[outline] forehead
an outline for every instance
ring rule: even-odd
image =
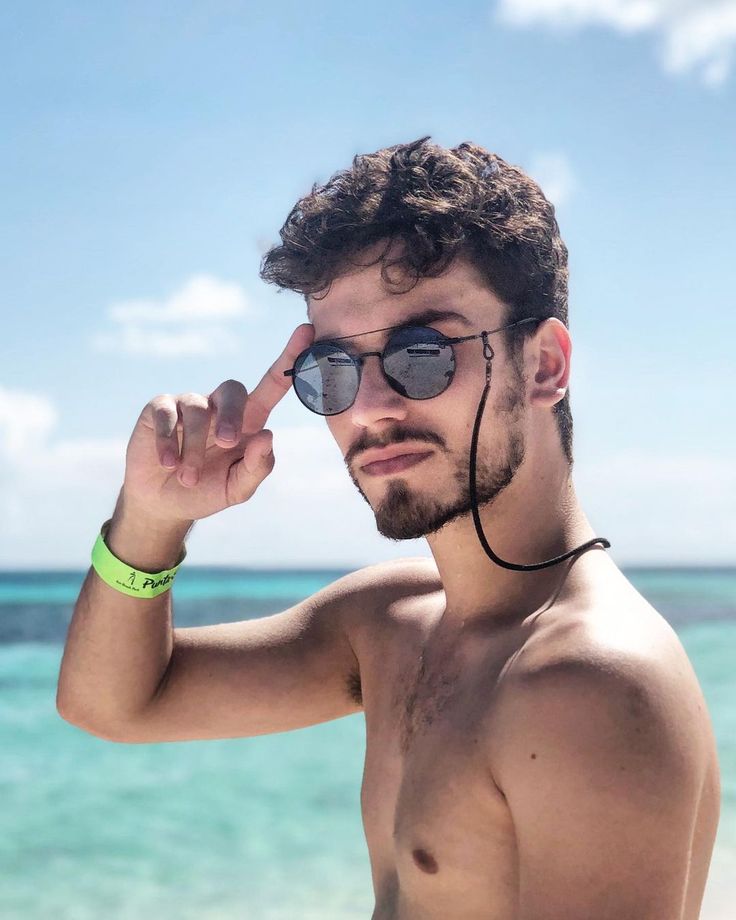
[[[421,278],[411,290],[403,292],[400,286],[387,287],[381,276],[381,263],[354,270],[335,279],[325,297],[308,297],[308,318],[315,328],[315,339],[346,337],[407,322],[427,323],[442,319],[457,322],[462,329],[475,328],[481,321],[483,328],[491,328],[490,324],[502,320],[505,313],[505,306],[489,287],[475,267],[464,259],[456,259],[443,275],[433,278]],[[390,277],[400,282],[394,274],[395,269],[389,269]]]

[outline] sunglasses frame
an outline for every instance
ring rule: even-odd
[[[488,335],[531,322],[543,322],[545,318],[531,317],[491,330],[485,330],[480,333],[457,337],[448,337],[433,327],[409,323],[385,327],[367,332],[333,338],[314,343],[298,355],[292,368],[282,372],[285,377],[296,377],[296,365],[300,358],[311,350],[315,344],[325,345],[345,339],[350,339],[376,332],[414,328],[423,329],[430,329],[441,336],[442,341],[437,344],[450,346],[480,338],[484,339],[484,355],[489,362],[493,355],[493,351],[486,339]],[[301,403],[310,411],[320,416],[327,417],[343,413],[352,407],[358,394],[362,377],[364,359],[370,356],[380,357],[381,369],[387,382],[395,391],[399,392],[385,371],[384,359],[393,335],[387,341],[382,351],[370,351],[354,354],[346,350],[342,351],[350,358],[357,369],[358,380],[355,394],[350,404],[336,413],[321,413],[310,407],[297,395]],[[435,398],[448,389],[452,380],[440,393],[427,397],[411,397],[401,393],[404,398],[421,400]]]

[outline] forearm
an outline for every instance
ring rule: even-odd
[[[167,668],[173,648],[173,634],[171,589],[153,598],[130,597],[110,586],[90,567],[75,605],[66,640],[57,689],[57,709],[65,719],[93,731],[113,733],[145,708],[154,695]],[[156,572],[173,567],[180,557],[184,541],[194,522],[165,524],[146,516],[143,509],[133,507],[125,501],[121,490],[105,542],[113,554],[133,567],[146,572]]]

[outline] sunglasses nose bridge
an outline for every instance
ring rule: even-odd
[[[404,418],[408,409],[404,403],[404,394],[394,386],[383,365],[383,351],[367,351],[354,356],[358,369],[358,377],[355,395],[349,408],[353,416],[353,420],[359,424],[369,425],[382,417]],[[378,367],[374,368],[367,364],[366,358],[378,358]],[[369,367],[368,380],[364,379],[365,370]]]
[[[396,394],[403,395],[397,388],[387,373],[384,364],[384,352],[380,351],[362,352],[357,356],[358,374],[357,391],[355,397],[354,404],[358,401],[361,390],[364,390],[363,383],[363,376],[366,359],[370,357],[376,357],[378,360],[378,372],[380,376],[380,382],[388,387]],[[376,386],[374,382],[372,389]]]

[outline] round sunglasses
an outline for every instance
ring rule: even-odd
[[[312,412],[326,416],[338,414],[350,408],[356,399],[360,384],[364,359],[369,356],[379,356],[385,378],[392,388],[406,398],[420,400],[436,397],[448,388],[454,376],[456,364],[453,346],[526,323],[543,322],[543,318],[531,317],[495,329],[461,337],[448,337],[434,328],[414,325],[391,326],[371,331],[378,332],[392,329],[396,330],[388,339],[382,352],[355,353],[335,343],[341,340],[371,333],[367,332],[314,343],[298,355],[292,368],[283,372],[285,376],[293,378],[294,388],[300,401]],[[489,354],[484,351],[486,358],[492,357],[492,350]]]

